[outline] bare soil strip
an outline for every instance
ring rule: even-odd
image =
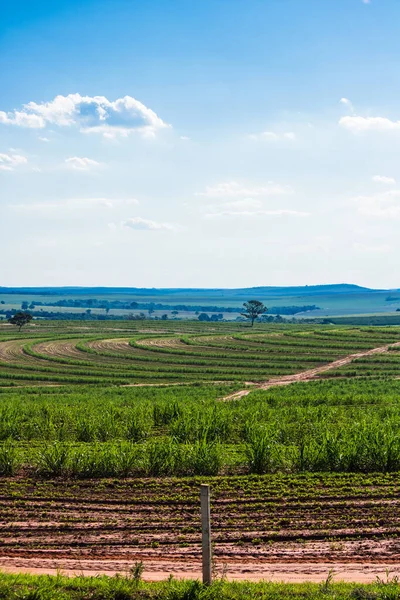
[[[276,378],[273,378],[264,383],[254,385],[252,389],[241,390],[222,399],[224,401],[236,400],[248,395],[252,391],[255,389],[267,390],[271,387],[289,385],[298,382],[304,382],[312,380],[316,378],[322,373],[339,368],[348,364],[357,359],[376,354],[382,354],[388,351],[392,347],[400,346],[400,342],[395,343],[391,343],[384,346],[361,352],[349,355],[345,357],[324,365],[295,374],[287,375]]]
[[[264,580],[289,583],[297,583],[310,582],[319,583],[326,579],[331,570],[334,575],[334,581],[341,581],[359,583],[372,583],[379,577],[384,580],[386,576],[386,570],[390,571],[390,576],[400,575],[400,562],[395,563],[383,562],[379,564],[366,562],[362,564],[357,563],[323,562],[318,564],[312,563],[254,563],[231,560],[216,568],[216,576],[223,576],[232,581],[257,581]],[[127,574],[133,565],[129,562],[114,561],[104,562],[74,560],[67,561],[48,559],[33,560],[13,559],[0,559],[0,565],[1,571],[12,573],[28,573],[37,575],[42,574],[56,575],[60,572],[65,575],[72,576],[89,576]],[[202,574],[199,560],[195,562],[189,561],[174,562],[167,557],[153,561],[145,561],[143,579],[148,582],[166,580],[171,574],[178,579],[201,579]]]

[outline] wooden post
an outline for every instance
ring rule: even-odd
[[[201,508],[202,530],[202,566],[203,584],[211,585],[212,579],[212,560],[211,537],[210,514],[210,489],[209,485],[201,485]]]

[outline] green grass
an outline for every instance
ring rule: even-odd
[[[56,576],[10,575],[0,574],[0,597],[6,600],[213,600],[324,600],[328,598],[335,600],[395,600],[400,598],[400,587],[395,578],[383,579],[368,585],[341,583],[333,583],[329,577],[319,584],[288,584],[265,582],[260,583],[216,581],[210,586],[204,586],[199,581],[189,580],[176,580],[172,578],[160,583],[143,583],[139,577],[140,568],[133,567],[132,572],[125,576],[113,577],[100,576],[96,577],[87,577],[81,576],[69,578],[60,574]]]

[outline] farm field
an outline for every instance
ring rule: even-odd
[[[20,333],[8,324],[0,324],[0,384],[95,384],[175,383],[232,382],[263,382],[274,377],[294,374],[323,366],[347,356],[382,348],[382,362],[389,361],[394,372],[400,361],[400,354],[395,345],[400,339],[400,328],[357,328],[287,325],[256,325],[253,329],[244,324],[186,322],[164,323],[160,321],[108,323],[79,323],[35,321]]]
[[[307,569],[309,580],[320,581],[326,577],[330,564],[335,562],[339,578],[367,580],[372,571],[371,566],[378,561],[378,572],[384,573],[385,566],[396,568],[400,562],[399,481],[397,475],[356,475],[308,474],[302,476],[282,475],[255,477],[159,479],[76,481],[67,486],[60,480],[4,479],[0,481],[0,510],[2,545],[1,568],[55,571],[58,567],[70,573],[127,572],[137,561],[142,561],[150,579],[163,579],[170,573],[191,578],[199,577],[201,556],[198,495],[200,481],[210,482],[213,492],[212,510],[217,573],[240,579],[283,578],[286,571],[291,581],[301,580],[301,572]]]
[[[161,579],[169,575],[197,578],[200,574],[199,483],[209,482],[212,490],[212,516],[216,571],[231,578],[322,581],[333,565],[342,579],[370,582],[386,568],[400,569],[399,521],[400,461],[400,327],[361,328],[336,326],[257,324],[252,328],[244,324],[184,322],[127,322],[79,323],[34,321],[20,332],[8,324],[0,324],[0,569],[82,572],[89,574],[123,572],[143,560],[147,579]]]

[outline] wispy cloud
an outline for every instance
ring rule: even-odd
[[[66,165],[69,167],[76,170],[85,171],[89,170],[89,169],[98,167],[102,164],[95,160],[84,157],[72,157],[65,160]]]
[[[391,177],[376,175],[377,176],[373,176],[372,180],[376,183],[380,183],[388,185],[394,185],[397,183],[396,182],[395,178]]]
[[[351,111],[352,114],[356,113],[355,112],[354,106],[351,101],[347,98],[346,97],[342,97],[340,100],[340,103]]]
[[[176,228],[171,224],[163,222],[157,222],[152,220],[146,219],[139,217],[135,217],[126,220],[122,222],[122,226],[125,227],[136,230],[153,230],[151,231],[160,230],[168,230],[172,231]]]
[[[0,153],[0,171],[13,171],[17,167],[21,166],[27,163],[28,161],[26,157],[18,154],[10,154]]]
[[[278,184],[270,181],[261,186],[244,185],[235,181],[234,181],[220,183],[212,186],[207,186],[204,192],[200,192],[195,195],[211,198],[244,197],[250,197],[265,196],[291,194],[294,191],[290,186]]]
[[[146,136],[153,136],[158,131],[169,126],[152,110],[131,96],[126,96],[110,102],[105,96],[82,96],[78,94],[70,94],[66,96],[58,95],[52,101],[39,103],[29,102],[20,109],[7,112],[0,110],[0,124],[31,128],[44,129],[48,124],[64,127],[78,126],[81,132],[88,133],[92,132],[101,134],[107,137],[127,136],[134,131]]]
[[[340,126],[354,133],[375,131],[380,132],[395,132],[400,131],[400,121],[394,121],[384,117],[367,117],[357,116],[348,116],[342,117],[339,121]]]
[[[353,199],[357,207],[359,214],[369,217],[387,219],[396,219],[400,218],[400,191],[394,190],[370,196],[359,196]]]
[[[53,201],[26,203],[9,205],[12,209],[28,211],[35,213],[48,214],[56,214],[75,213],[79,216],[84,211],[93,211],[97,209],[111,209],[126,206],[130,206],[139,204],[138,200],[133,198],[123,199],[95,198],[71,198],[61,200]]]
[[[360,254],[384,254],[388,253],[392,251],[391,245],[385,243],[376,245],[370,244],[366,244],[355,242],[353,245],[355,251]]]

